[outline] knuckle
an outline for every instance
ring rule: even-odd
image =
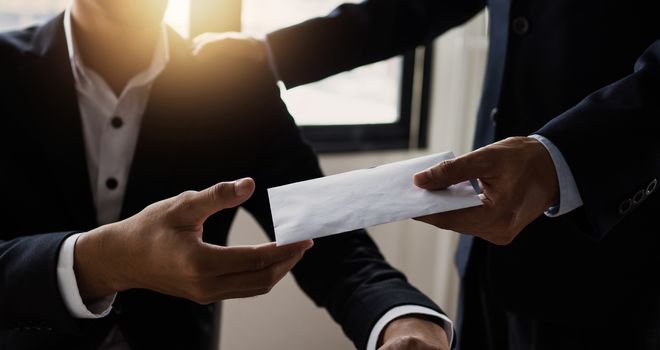
[[[423,340],[422,342],[419,338],[409,335],[398,337],[392,344],[395,349],[407,349],[416,348],[422,345],[423,345]]]
[[[504,246],[510,243],[510,239],[509,241],[506,237],[501,236],[493,239],[492,238],[492,243],[499,246]]]
[[[437,165],[431,168],[431,174],[435,180],[444,176],[445,176],[452,171],[455,167],[456,162],[452,159],[448,160],[445,160],[441,162]]]
[[[190,209],[192,205],[193,200],[197,193],[196,191],[186,191],[181,193],[174,198],[173,204],[170,211],[177,212],[186,211]]]
[[[224,201],[233,190],[233,185],[230,183],[223,182],[214,185],[208,193],[209,200],[213,203]]]
[[[269,293],[272,289],[272,287],[263,287],[265,288],[261,288],[255,291],[255,295],[264,295]]]
[[[204,287],[201,283],[196,283],[192,284],[189,291],[190,299],[195,302],[199,304],[205,304],[209,303],[209,298],[205,288]]]

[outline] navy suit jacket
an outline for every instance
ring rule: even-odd
[[[542,320],[580,326],[596,327],[609,324],[618,316],[634,323],[658,298],[660,238],[656,217],[660,210],[659,190],[652,193],[655,179],[660,179],[660,45],[659,1],[651,0],[556,0],[550,1],[486,0],[369,0],[359,4],[344,4],[329,15],[271,33],[268,38],[279,73],[287,86],[296,86],[396,55],[432,40],[453,27],[463,23],[487,6],[490,18],[488,63],[475,135],[475,148],[510,136],[543,135],[555,143],[566,159],[577,182],[585,206],[559,218],[540,217],[526,228],[510,246],[500,247],[480,242],[487,247],[481,251],[486,267],[484,286],[509,310]]]
[[[0,158],[3,162],[0,174],[0,316],[0,349],[94,349],[106,336],[112,324],[118,324],[132,349],[208,349],[213,331],[213,308],[146,290],[131,290],[119,293],[111,315],[102,320],[75,320],[67,312],[57,287],[56,266],[60,244],[73,232],[89,230],[97,226],[87,170],[81,122],[63,28],[63,17],[59,16],[43,26],[0,35]],[[148,205],[187,190],[200,190],[218,182],[252,176],[258,185],[254,196],[243,205],[256,219],[272,240],[274,235],[266,188],[322,175],[315,155],[301,137],[283,102],[268,67],[219,55],[215,61],[203,65],[193,61],[188,44],[170,31],[170,62],[154,84],[140,132],[121,214],[123,219],[138,212]],[[389,309],[404,304],[420,305],[439,310],[435,304],[408,283],[403,275],[385,262],[377,247],[363,230],[319,240],[294,269],[294,276],[305,293],[319,306],[326,308],[358,348],[364,348],[374,323]],[[212,216],[205,224],[204,241],[224,245],[237,209],[229,209]]]

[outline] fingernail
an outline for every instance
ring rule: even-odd
[[[249,178],[245,178],[239,180],[235,182],[234,187],[236,196],[241,197],[247,195],[250,191],[250,180]]]
[[[304,246],[303,246],[305,250],[307,250],[313,247],[314,245],[314,241],[312,240],[308,240],[310,241],[306,241]]]
[[[422,186],[430,182],[431,181],[430,172],[429,170],[425,170],[414,175],[415,184],[418,186]]]

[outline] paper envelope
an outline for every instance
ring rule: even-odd
[[[308,239],[312,239],[415,217],[481,205],[482,203],[474,189],[469,183],[458,184],[441,191],[429,191],[418,188],[413,183],[413,175],[443,161],[454,157],[451,151],[388,164],[373,168],[353,171],[268,189],[277,245],[285,245]]]

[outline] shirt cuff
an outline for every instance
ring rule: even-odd
[[[528,136],[540,142],[548,151],[554,164],[557,175],[559,185],[560,197],[559,203],[546,210],[545,215],[549,217],[557,217],[568,213],[582,206],[583,202],[576,183],[570,168],[560,150],[548,139],[540,135],[535,134]]]
[[[454,339],[453,322],[448,317],[432,309],[416,305],[403,305],[391,309],[380,318],[373,328],[370,334],[367,345],[367,350],[376,350],[377,343],[380,336],[385,327],[392,321],[403,316],[410,315],[424,315],[437,318],[437,323],[443,327],[448,337],[450,346],[450,349]]]
[[[59,290],[65,305],[72,317],[84,319],[96,319],[104,317],[108,315],[112,308],[112,304],[116,298],[116,293],[112,295],[96,300],[87,304],[83,301],[79,291],[74,269],[74,259],[75,245],[77,240],[81,234],[74,234],[66,239],[60,249],[57,267],[57,279]]]

